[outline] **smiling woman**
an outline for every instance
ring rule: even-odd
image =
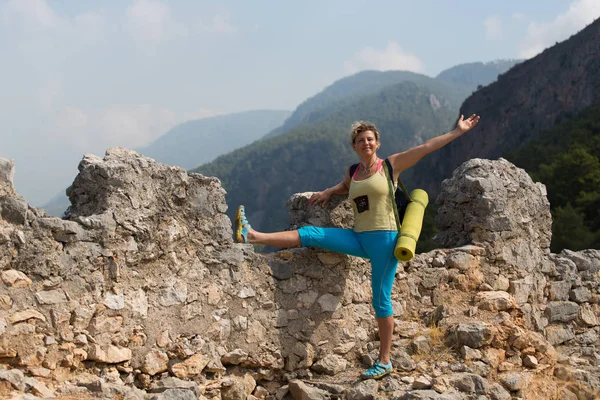
[[[396,182],[401,172],[413,166],[426,155],[444,146],[474,127],[479,121],[480,117],[474,114],[465,120],[462,114],[454,130],[403,152],[391,155],[386,160],[378,158],[377,151],[380,146],[380,134],[375,125],[365,121],[357,121],[352,125],[350,134],[351,144],[359,159],[359,165],[352,171],[348,168],[344,179],[334,186],[323,191],[314,193],[310,199],[311,206],[326,205],[332,195],[348,194],[354,213],[354,227],[351,229],[305,226],[297,230],[271,233],[264,233],[253,230],[246,217],[244,206],[239,206],[236,218],[236,241],[243,243],[253,243],[285,248],[298,246],[307,247],[312,246],[350,255],[369,259],[371,263],[372,304],[374,309],[379,331],[380,345],[378,361],[361,375],[362,379],[380,378],[390,373],[392,369],[390,354],[394,324],[391,295],[394,278],[399,261],[394,255],[394,250],[398,237],[398,233],[390,189],[389,179],[386,175],[384,164],[391,167],[392,182]]]

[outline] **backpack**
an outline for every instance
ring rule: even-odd
[[[410,196],[407,191],[399,177],[398,179],[398,184],[395,191],[394,195],[395,201],[397,207],[399,219],[399,225],[403,221],[406,209],[410,201]],[[393,168],[387,157],[384,161],[388,169],[390,179],[393,179]],[[351,179],[359,165],[358,163],[350,166],[350,176]]]

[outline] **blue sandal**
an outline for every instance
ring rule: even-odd
[[[245,209],[243,205],[240,205],[238,208],[235,221],[236,231],[236,243],[248,243],[247,236],[248,233],[251,228],[251,226],[248,221],[245,215]]]
[[[379,379],[391,373],[393,369],[391,361],[387,364],[381,364],[378,359],[374,364],[374,365],[369,368],[361,375],[361,379]]]

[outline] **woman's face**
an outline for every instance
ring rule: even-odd
[[[357,152],[359,156],[370,156],[374,154],[378,148],[379,144],[373,131],[368,130],[362,132],[356,136],[353,145],[353,149]]]

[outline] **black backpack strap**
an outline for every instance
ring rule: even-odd
[[[349,169],[349,173],[351,180],[355,172],[358,167],[359,164],[358,163],[356,164],[352,164]]]
[[[398,178],[398,184],[400,187],[406,198],[409,202],[412,201],[412,200],[406,188],[399,177]],[[385,163],[388,169],[390,181],[391,179],[393,183],[393,168],[390,161],[389,162],[389,158],[385,158]]]

